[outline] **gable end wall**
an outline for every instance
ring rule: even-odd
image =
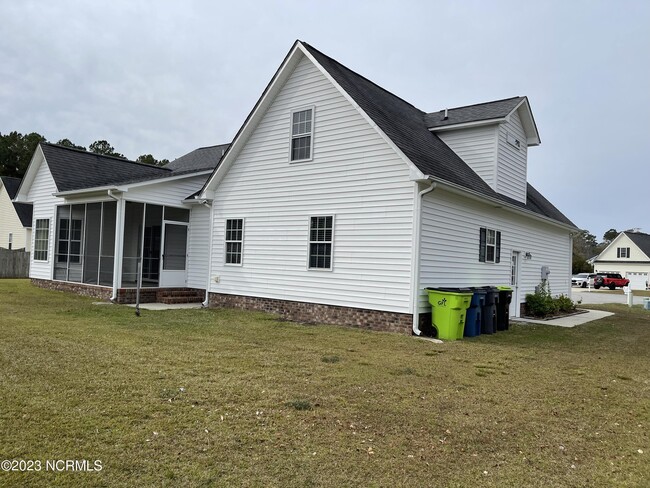
[[[410,279],[414,183],[409,181],[409,168],[348,101],[307,58],[303,58],[271,104],[215,192],[212,266],[210,291],[214,293],[287,300],[406,313],[410,311]],[[335,217],[332,271],[308,270],[309,216],[331,215]],[[315,106],[313,161],[289,164],[290,110]],[[224,244],[225,222],[227,218],[245,218],[243,266],[224,265]]]

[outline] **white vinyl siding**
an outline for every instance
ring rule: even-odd
[[[532,293],[541,278],[541,266],[550,266],[550,286],[553,294],[570,294],[571,241],[569,232],[542,222],[538,222],[516,214],[442,191],[438,190],[424,196],[421,247],[421,269],[420,278],[421,288],[429,286],[447,286],[456,287],[510,284],[511,278],[511,251],[520,251],[520,302],[524,302],[526,293]],[[501,231],[501,263],[489,264],[478,262],[479,247],[478,243],[479,229],[486,226]],[[420,311],[425,312],[430,310],[425,293],[420,289]],[[525,252],[531,252],[532,260],[524,259]]]
[[[130,188],[124,195],[125,200],[143,202],[150,204],[179,207],[183,206],[182,201],[192,194],[201,189],[206,180],[209,175],[191,176],[186,178],[178,179],[140,186]]]
[[[521,202],[526,202],[527,184],[527,138],[517,110],[510,115],[510,120],[499,125],[496,187],[494,188],[497,192],[510,197]],[[518,149],[508,141],[509,135],[512,141],[514,138],[520,142]]]
[[[29,252],[30,244],[26,239],[27,231],[23,226],[15,210],[15,208],[4,185],[0,185],[0,248],[9,248],[9,236],[11,233],[12,239],[12,250],[24,248]]]
[[[27,195],[27,200],[33,203],[33,223],[38,219],[48,219],[50,222],[49,229],[47,261],[35,261],[33,251],[30,256],[30,278],[47,279],[52,279],[52,266],[55,226],[54,224],[56,216],[55,214],[57,205],[62,203],[62,200],[51,195],[58,191],[53,179],[46,161],[42,161]],[[32,250],[34,249],[33,242],[36,234],[35,229],[32,233]]]
[[[409,168],[356,110],[307,58],[303,58],[276,97],[216,190],[214,199],[213,252],[210,292],[245,295],[409,313],[409,305],[413,199],[413,183],[409,181]],[[309,216],[335,215],[335,267],[327,274],[308,270],[309,234]],[[289,118],[292,109],[314,105],[317,122],[314,127],[314,158],[311,164],[287,164],[291,136]],[[245,219],[245,259],[242,266],[223,265],[225,219],[232,216]]]
[[[436,132],[439,137],[460,157],[492,188],[496,188],[496,167],[495,162],[497,147],[497,124],[488,126]]]
[[[209,250],[210,210],[202,205],[195,205],[191,207],[188,246],[187,281],[187,287],[205,289],[207,283],[208,275]]]

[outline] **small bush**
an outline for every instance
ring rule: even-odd
[[[537,317],[547,317],[557,314],[558,312],[567,313],[575,311],[576,307],[574,302],[568,296],[562,295],[555,298],[551,295],[551,292],[547,282],[542,282],[536,289],[535,293],[526,295],[526,307],[528,314]]]

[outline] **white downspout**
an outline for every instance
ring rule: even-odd
[[[118,197],[113,194],[113,189],[108,189],[108,196],[115,200],[117,202],[116,209],[116,219],[114,255],[113,285],[112,290],[112,294],[110,299],[111,303],[116,301],[119,287],[118,285],[121,272],[121,254],[123,235],[121,231],[123,226],[124,201],[122,197]]]
[[[418,192],[415,201],[414,218],[414,235],[413,256],[412,285],[412,313],[413,319],[412,326],[413,332],[416,336],[420,336],[421,332],[419,328],[419,307],[420,269],[420,242],[422,214],[422,200],[424,195],[434,190],[437,186],[436,182],[431,181],[427,178],[426,180],[419,180],[415,182],[417,189],[420,182],[425,181],[431,185]]]
[[[205,201],[201,203],[210,210],[209,234],[208,261],[208,265],[207,280],[205,294],[205,299],[202,303],[202,307],[209,307],[209,291],[211,283],[212,267],[213,241],[213,231],[214,213],[213,206],[212,202]]]

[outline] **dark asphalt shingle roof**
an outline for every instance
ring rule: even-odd
[[[31,228],[32,226],[33,208],[32,204],[16,202],[12,202],[18,216],[23,226],[24,227]]]
[[[4,186],[8,194],[10,199],[13,200],[17,193],[21,180],[20,178],[2,176],[0,178],[2,181],[3,186]]]
[[[496,192],[479,176],[450,148],[434,133],[428,130],[426,119],[428,114],[339,63],[306,43],[301,43],[316,60],[355,101],[361,108],[414,164],[418,167],[423,174],[457,185],[471,191],[512,204],[537,214],[572,226],[576,226],[536,190],[528,184],[528,196],[525,204]],[[500,114],[510,104],[516,105],[515,100],[521,101],[518,97],[509,102],[497,105]]]
[[[32,204],[12,202],[17,215],[20,219],[22,226],[30,228],[32,225],[32,220],[33,208]],[[13,200],[17,193],[22,179],[11,177],[0,177],[10,199]]]
[[[188,171],[213,170],[218,164],[230,144],[221,144],[213,146],[199,148],[185,155],[180,157],[169,163],[164,167],[173,171]]]
[[[128,183],[133,182],[167,177],[172,173],[169,169],[138,163],[124,159],[101,155],[85,151],[47,143],[40,143],[49,168],[58,190],[61,192]]]
[[[648,234],[636,232],[624,232],[649,258],[650,256],[650,235]]]
[[[513,97],[513,98],[447,109],[448,118],[444,120],[444,109],[439,111],[426,114],[425,119],[425,124],[430,128],[441,127],[458,124],[495,119],[504,118],[526,98],[524,97]]]

